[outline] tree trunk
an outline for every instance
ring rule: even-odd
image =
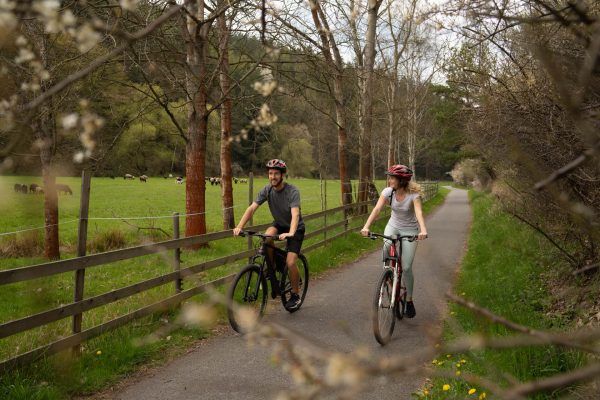
[[[186,40],[186,52],[188,68],[186,74],[186,83],[188,106],[188,132],[186,146],[186,222],[185,232],[186,236],[200,235],[206,233],[205,202],[205,165],[208,121],[206,75],[206,65],[208,56],[207,47],[208,43],[207,39],[209,24],[198,22],[204,20],[204,0],[195,1],[186,0],[186,8],[191,15],[187,15],[183,33]],[[198,249],[201,245],[196,245],[192,247]]]
[[[375,57],[375,46],[377,15],[381,0],[368,0],[368,17],[367,34],[365,44],[364,92],[362,98],[362,107],[361,139],[359,169],[359,201],[364,201],[368,199],[368,193],[371,182],[372,184],[371,165],[371,144],[373,117],[373,90],[374,80],[373,73]],[[367,213],[367,207],[363,206],[359,211],[360,214]]]
[[[59,238],[59,218],[57,193],[55,185],[56,181],[52,169],[52,146],[46,140],[41,150],[42,172],[44,195],[44,211],[45,231],[44,254],[49,259],[60,259]]]
[[[390,105],[391,105],[388,116],[388,143],[387,166],[389,167],[397,163],[394,150],[395,149],[394,140],[394,134],[396,127],[395,108],[397,88],[397,83],[395,77],[398,72],[394,71],[394,77],[390,83],[390,87],[391,91],[390,96]]]
[[[55,132],[55,121],[52,103],[52,97],[47,102],[40,107],[38,115],[34,119],[33,129],[40,144],[40,158],[42,169],[42,175],[44,194],[44,222],[45,227],[44,248],[45,257],[52,260],[60,258],[59,223],[59,218],[58,201],[56,187],[56,180],[52,167],[52,163],[56,137]],[[50,69],[48,63],[48,36],[41,32],[37,44],[41,63],[46,70]],[[49,82],[42,83],[42,90],[46,89],[50,86]]]
[[[320,36],[322,45],[322,52],[333,77],[335,112],[336,110],[336,123],[338,127],[338,151],[339,173],[341,186],[342,204],[344,205],[352,203],[352,189],[347,168],[347,147],[346,114],[343,90],[343,78],[342,73],[344,66],[334,36],[331,34],[325,12],[324,14],[318,0],[310,0],[311,12],[316,29]]]
[[[232,102],[229,94],[230,88],[229,65],[228,51],[229,35],[225,13],[223,12],[218,19],[218,23],[220,39],[219,43],[220,63],[219,67],[220,71],[220,85],[222,93],[224,97],[221,107],[221,140],[220,157],[223,213],[223,229],[231,229],[235,227],[233,203],[232,171],[231,160],[231,140],[232,118]]]

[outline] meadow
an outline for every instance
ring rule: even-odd
[[[185,213],[185,186],[176,184],[173,179],[151,178],[145,183],[120,179],[94,178],[91,183],[90,206],[89,243],[102,243],[108,233],[121,232],[125,239],[120,248],[143,242],[169,239],[172,231],[172,212]],[[72,302],[74,281],[72,272],[45,278],[5,285],[0,292],[0,323],[15,319]],[[155,254],[86,269],[85,297],[94,296],[167,273],[172,270],[171,254]],[[3,188],[1,202],[3,211],[0,221],[0,233],[43,226],[43,197],[39,195],[16,193],[12,190],[14,183],[41,183],[34,178],[24,177],[1,177],[0,184]],[[83,321],[83,329],[97,325],[174,294],[173,284],[159,287],[86,312]],[[77,238],[77,219],[79,210],[80,178],[61,178],[57,182],[70,185],[74,195],[59,195],[60,233],[62,258],[74,257]],[[11,357],[69,333],[71,320],[68,318],[0,340],[0,360]],[[182,268],[247,249],[247,241],[234,237],[209,243],[208,247],[195,251],[182,250]],[[300,188],[303,215],[321,211],[321,183],[317,180],[293,180],[289,181]],[[209,231],[222,231],[220,187],[207,185],[207,225]],[[235,272],[244,261],[239,261],[195,275],[184,282],[184,289],[198,280],[209,281]],[[44,262],[42,256],[0,258],[0,270]],[[234,186],[236,220],[240,218],[248,201],[248,184],[238,184]],[[339,183],[330,180],[327,184],[327,208],[341,206]],[[254,223],[259,224],[272,220],[266,205],[255,214]],[[33,244],[41,247],[41,230],[35,230],[16,234],[26,238],[34,232],[40,235]],[[307,232],[322,227],[323,220],[307,221]],[[265,178],[254,180],[255,193],[268,182]],[[328,224],[341,219],[342,212],[328,219]],[[14,235],[4,235],[0,242],[9,243]],[[307,240],[305,245],[322,240],[322,236]],[[353,224],[362,224],[362,218],[357,218]],[[181,218],[181,228],[183,236],[184,218]],[[156,228],[151,230],[137,228]],[[383,188],[381,180],[378,185]]]
[[[88,239],[90,243],[103,232],[117,228],[124,233],[128,243],[138,243],[143,240],[164,240],[168,238],[164,232],[172,234],[172,215],[175,211],[185,215],[185,185],[177,185],[174,179],[166,179],[159,177],[151,177],[146,184],[137,180],[101,178],[92,178],[91,182]],[[21,232],[21,236],[41,234],[44,223],[43,208],[43,195],[15,193],[13,187],[15,183],[30,184],[41,184],[41,177],[0,176],[0,242],[14,239],[15,235],[3,235],[4,233],[31,229],[35,230]],[[69,185],[74,195],[63,194],[59,196],[60,241],[66,254],[72,253],[76,245],[79,212],[81,179],[77,177],[58,178],[57,182]],[[292,179],[287,180],[298,187],[301,193],[302,209],[304,215],[322,210],[321,199],[321,181],[312,179]],[[206,193],[206,211],[207,228],[209,232],[222,230],[221,186],[207,184]],[[237,221],[240,217],[248,204],[249,184],[234,184],[234,214]],[[326,186],[327,194],[326,199],[327,209],[341,205],[339,180],[328,180]],[[271,221],[267,206],[260,208],[255,215],[254,222],[258,224]],[[253,199],[263,186],[268,183],[266,178],[259,177],[254,179]],[[380,190],[384,187],[385,181],[376,181],[376,185]],[[183,232],[184,222],[183,217],[180,225]]]

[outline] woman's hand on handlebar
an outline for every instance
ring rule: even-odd
[[[369,232],[370,232],[368,228],[363,227],[360,232],[362,236],[367,237],[369,236]]]
[[[237,227],[233,229],[233,235],[235,236],[239,236],[241,231],[242,231],[242,228],[239,228]]]
[[[418,236],[418,240],[424,240],[428,238],[428,235],[426,231],[423,231],[419,232]]]

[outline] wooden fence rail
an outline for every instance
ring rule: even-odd
[[[0,285],[30,280],[103,265],[132,258],[174,250],[176,255],[172,272],[92,297],[77,299],[72,303],[0,324],[0,339],[4,338],[72,316],[78,316],[88,311],[172,282],[176,283],[176,294],[127,314],[80,332],[78,330],[69,336],[0,362],[0,372],[30,363],[43,356],[48,356],[80,344],[84,341],[120,327],[134,320],[172,307],[193,296],[206,291],[210,287],[229,282],[235,275],[227,276],[183,290],[179,283],[186,277],[250,257],[256,252],[253,248],[240,252],[180,269],[178,259],[179,248],[195,245],[232,237],[232,230],[227,230],[207,234],[170,240],[102,253],[7,270],[0,271]],[[303,216],[305,222],[323,217],[325,226],[305,234],[305,240],[344,226],[343,231],[316,243],[304,247],[303,252],[307,253],[360,228],[348,226],[351,222],[364,219],[366,215],[346,216],[341,220],[328,225],[325,220],[326,216],[351,209],[356,210],[361,206],[375,203],[373,201],[365,201],[335,208]],[[425,200],[431,199],[437,192],[437,183],[425,184]],[[271,224],[263,224],[246,228],[250,230],[263,230]]]

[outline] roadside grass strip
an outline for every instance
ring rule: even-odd
[[[475,192],[469,192],[474,216],[466,254],[454,290],[455,294],[514,322],[537,329],[559,329],[564,326],[564,321],[558,321],[546,315],[552,299],[547,278],[550,273],[557,274],[556,258],[545,240],[530,229],[503,212],[494,204],[491,196]],[[442,369],[454,379],[438,377],[428,381],[415,395],[423,399],[481,399],[494,397],[485,389],[467,383],[460,378],[467,372],[484,376],[503,388],[509,386],[511,377],[520,382],[538,379],[574,369],[586,363],[584,356],[580,353],[551,346],[540,346],[470,352],[466,354],[442,354],[430,362],[433,367]],[[491,323],[458,305],[450,303],[448,318],[445,323],[442,340],[446,343],[463,336],[478,334],[488,337],[506,337],[514,333],[502,325]],[[538,394],[532,399],[552,399],[565,394],[567,390]]]

